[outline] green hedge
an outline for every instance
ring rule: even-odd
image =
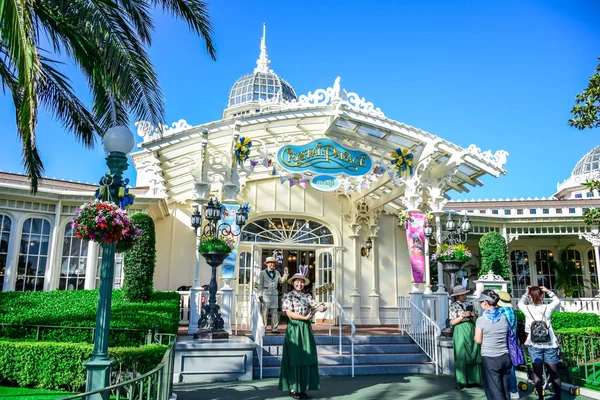
[[[0,324],[69,326],[94,327],[96,323],[96,318],[98,295],[98,290],[68,291],[55,291],[49,292],[0,292]],[[121,290],[113,290],[110,329],[120,328],[125,329],[140,329],[145,331],[136,334],[114,331],[110,333],[115,336],[112,345],[125,343],[130,345],[139,344],[147,330],[157,328],[158,332],[176,334],[179,323],[179,312],[180,294],[173,292],[153,292],[149,303],[131,303],[126,301]],[[78,342],[91,342],[91,331],[77,331],[70,329],[62,330],[46,330],[41,338],[47,340]],[[4,337],[31,338],[32,332],[25,333],[6,329],[0,331]],[[120,342],[119,337],[123,338]]]
[[[93,348],[92,344],[72,343],[40,342],[26,342],[10,340],[0,340],[0,378],[24,387],[32,387],[57,390],[64,389],[71,391],[81,391],[85,388],[86,370],[82,363],[91,357]],[[158,345],[149,345],[140,347],[125,347],[109,348],[109,357],[115,361],[112,371],[123,371],[142,374],[151,370],[159,364],[168,346]],[[114,373],[112,383],[116,377]]]
[[[155,225],[153,220],[148,214],[137,212],[130,217],[132,223],[141,230],[142,236],[135,243],[133,247],[124,254],[124,280],[123,287],[124,295],[128,300],[136,302],[146,302],[150,300],[153,289],[153,281],[156,259],[156,254]]]
[[[552,314],[552,326],[555,331],[563,329],[594,327],[600,327],[600,315],[592,313],[562,312],[556,312]],[[516,311],[518,321],[525,321],[525,314],[519,310]]]

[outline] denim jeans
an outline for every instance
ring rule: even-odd
[[[515,367],[513,366],[511,369],[509,377],[509,388],[511,393],[516,393],[518,392],[516,375],[515,371]]]

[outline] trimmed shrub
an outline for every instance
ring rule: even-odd
[[[479,276],[487,274],[490,270],[494,272],[494,274],[502,276],[505,280],[510,281],[510,264],[507,245],[502,235],[498,232],[493,231],[487,233],[481,238],[479,242],[481,261]]]
[[[98,290],[85,290],[83,291],[22,292],[0,292],[0,323],[19,325],[39,325],[95,327],[98,297]],[[115,331],[110,333],[116,339],[110,345],[139,345],[144,333],[150,329],[158,328],[159,332],[176,334],[179,322],[179,309],[180,295],[174,292],[154,292],[151,297],[151,301],[147,303],[132,303],[125,301],[121,290],[114,290],[112,297],[110,328],[140,329],[145,331],[135,334]],[[91,331],[65,329],[61,332],[56,329],[43,330],[40,339],[75,342],[91,342]],[[35,338],[35,334],[19,329],[8,328],[0,332],[9,337]]]
[[[124,261],[124,277],[123,290],[126,299],[133,302],[148,302],[153,291],[153,280],[156,260],[155,237],[155,227],[154,222],[148,214],[139,212],[134,214],[129,218],[137,228],[141,230],[142,236],[137,240],[131,249],[125,252]]]
[[[86,380],[86,370],[82,363],[91,357],[93,345],[76,343],[36,342],[23,342],[8,340],[0,340],[0,377],[23,387],[32,387],[57,390],[64,389],[71,391],[80,391],[84,389]],[[155,368],[160,362],[168,346],[156,345],[149,345],[135,348],[131,347],[109,348],[109,357],[116,362],[112,371],[125,371],[143,374]]]

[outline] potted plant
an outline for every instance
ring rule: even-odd
[[[465,262],[469,261],[472,255],[471,251],[463,244],[442,244],[432,256],[432,261],[437,261],[443,264],[445,270],[452,273],[458,271]]]
[[[206,259],[209,266],[213,263],[220,265],[231,252],[235,245],[232,239],[226,236],[222,235],[221,236],[203,235],[200,239],[199,253]]]
[[[72,220],[72,227],[77,237],[89,241],[94,241],[100,244],[111,243],[116,243],[119,251],[125,251],[132,247],[136,240],[141,236],[141,232],[130,220],[126,212],[117,205],[111,202],[96,201],[83,204],[77,211]]]

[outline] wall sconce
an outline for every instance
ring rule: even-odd
[[[361,250],[361,255],[368,258],[370,254],[372,247],[373,246],[371,238],[369,237],[366,242],[366,247],[362,247]]]

